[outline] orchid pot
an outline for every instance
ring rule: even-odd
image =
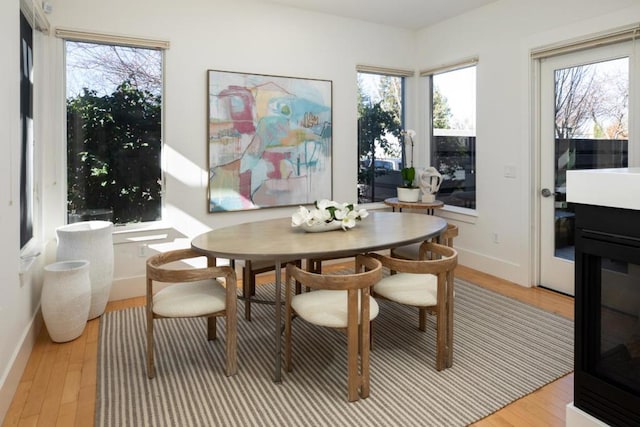
[[[420,189],[417,187],[413,188],[399,187],[397,189],[397,195],[398,201],[403,202],[418,202],[420,195]]]

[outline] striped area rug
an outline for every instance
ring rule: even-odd
[[[440,372],[435,371],[435,330],[430,326],[425,334],[417,330],[417,311],[393,303],[381,302],[381,312],[376,320],[374,346],[371,358],[371,397],[349,404],[346,398],[346,340],[342,333],[310,325],[298,319],[294,323],[294,370],[290,373],[283,372],[283,383],[272,383],[273,357],[273,307],[253,304],[252,322],[245,321],[239,303],[238,374],[230,378],[224,375],[224,325],[218,328],[219,340],[207,343],[205,319],[169,319],[156,321],[156,379],[147,380],[145,368],[145,317],[143,307],[103,314],[100,328],[96,420],[97,426],[420,426],[463,426],[487,416],[500,408],[573,370],[573,323],[574,322],[456,279],[454,367]],[[261,286],[262,293],[274,288]]]

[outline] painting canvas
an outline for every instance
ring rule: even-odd
[[[332,199],[332,81],[208,70],[209,113],[208,118],[209,172],[209,212],[246,210],[272,207],[308,204],[321,199]]]

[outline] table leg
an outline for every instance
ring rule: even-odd
[[[274,382],[278,383],[281,382],[282,345],[281,338],[282,323],[281,320],[282,315],[281,312],[281,262],[276,259],[275,266],[275,349]]]

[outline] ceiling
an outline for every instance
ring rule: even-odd
[[[417,30],[496,1],[497,0],[254,0],[265,3],[270,3],[350,18],[412,30]]]

